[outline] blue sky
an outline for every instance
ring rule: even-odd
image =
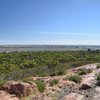
[[[100,0],[0,0],[0,44],[59,44],[63,45],[64,44],[69,45],[67,44],[76,45],[78,44],[83,45],[100,45]]]

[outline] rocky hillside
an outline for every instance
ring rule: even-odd
[[[45,77],[31,77],[26,79],[22,81],[17,82],[13,81],[6,82],[1,88],[0,91],[0,100],[100,100],[100,80],[100,65],[96,63],[97,64],[90,64],[86,65],[71,69],[66,72],[66,75],[59,76]]]

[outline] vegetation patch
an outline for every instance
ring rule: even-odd
[[[97,64],[97,69],[99,69],[100,68],[100,64]]]
[[[28,82],[33,81],[31,77],[27,77],[29,78],[25,78],[21,81],[25,82]]]
[[[84,69],[80,69],[78,73],[80,75],[85,75],[91,73],[93,71],[91,69],[87,69],[83,68]]]
[[[98,63],[100,60],[100,51],[98,51],[98,52],[94,50],[94,51],[61,51],[48,51],[30,52],[18,52],[0,53],[0,79],[2,78],[2,74],[4,75],[4,79],[7,80],[23,80],[25,78],[33,76],[38,76],[42,77],[47,76],[52,76],[61,75],[65,74],[67,69],[73,68],[90,63]],[[84,74],[86,73],[85,71],[81,71],[80,74]],[[99,68],[98,66],[97,68]]]
[[[49,82],[50,86],[57,85],[59,82],[59,80],[55,79],[53,80],[52,80]]]
[[[39,92],[43,93],[46,87],[46,85],[43,81],[37,80],[35,82],[37,85]]]
[[[99,86],[100,86],[100,73],[98,74],[97,75],[97,81],[96,85]]]
[[[81,77],[77,74],[71,76],[70,77],[69,75],[68,80],[72,81],[76,83],[80,83],[81,81]]]
[[[0,89],[6,82],[6,80],[1,80],[0,78]]]

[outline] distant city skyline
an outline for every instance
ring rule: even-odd
[[[22,44],[31,45],[100,45],[100,0],[0,0],[0,45],[3,44],[13,44],[24,45]]]

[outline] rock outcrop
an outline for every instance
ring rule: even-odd
[[[19,100],[16,96],[8,93],[4,91],[0,91],[0,100]]]
[[[11,94],[14,94],[20,97],[23,97],[28,96],[34,93],[34,94],[38,92],[37,87],[35,83],[28,83],[20,82],[10,81],[5,84],[4,85],[2,88],[2,89]]]

